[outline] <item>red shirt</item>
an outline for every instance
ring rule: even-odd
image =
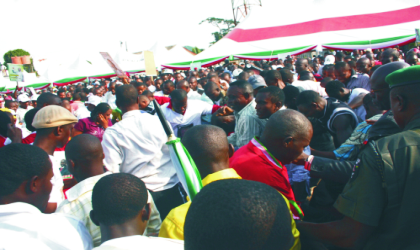
[[[230,159],[230,167],[234,169],[243,179],[261,182],[266,184],[274,188],[286,197],[291,203],[291,209],[295,217],[300,217],[298,210],[302,211],[300,209],[296,204],[294,194],[289,182],[287,170],[277,159],[273,159],[263,145],[254,138],[246,145],[237,150]]]
[[[0,135],[0,148],[3,147],[6,140],[6,138]]]
[[[161,105],[165,104],[166,103],[170,102],[170,98],[168,97],[160,96],[156,96],[154,97],[158,104]]]

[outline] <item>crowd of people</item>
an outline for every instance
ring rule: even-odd
[[[134,75],[129,78],[95,79],[70,85],[36,90],[16,87],[16,91],[3,94],[0,100],[0,249],[185,249],[190,250],[239,249],[419,249],[420,241],[415,235],[420,224],[420,199],[415,198],[420,184],[420,70],[418,47],[404,51],[398,47],[385,49],[324,52],[322,56],[304,57],[288,56],[284,60],[260,61],[225,61],[216,66],[187,71],[162,70],[158,77]],[[167,146],[168,137],[156,112],[161,109],[175,136],[179,138],[195,163],[204,188],[191,201],[180,182]]]

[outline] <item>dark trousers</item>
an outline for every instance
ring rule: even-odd
[[[169,189],[161,191],[155,192],[149,190],[152,196],[156,206],[160,214],[160,216],[162,220],[163,221],[170,211],[171,210],[176,207],[185,203],[186,201],[186,193],[182,187],[180,183],[178,183],[173,187]]]

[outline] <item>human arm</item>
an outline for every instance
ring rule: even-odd
[[[86,128],[86,124],[83,119],[81,119],[75,124],[71,137],[73,138],[78,135],[83,134]]]
[[[106,119],[103,114],[99,114],[97,119],[99,120],[99,124],[105,129],[107,129],[109,125],[109,120]]]
[[[19,86],[17,81],[15,90],[13,94],[13,98],[16,100],[18,96],[17,92],[18,93]]]
[[[116,173],[120,172],[120,165],[122,164],[123,154],[117,142],[117,138],[122,135],[120,135],[115,132],[116,131],[106,130],[103,136],[103,138],[102,142],[101,142],[105,157],[104,160],[104,164],[106,168],[110,171],[114,173]]]
[[[365,97],[366,93],[362,93],[360,94],[356,97],[349,103],[348,102],[348,106],[352,109],[354,109],[359,107],[363,105],[363,98]]]
[[[352,123],[352,118],[351,116],[346,114],[347,115],[340,115],[335,118],[333,122],[332,127],[334,130],[336,134],[335,142],[336,146],[340,146],[342,144],[349,138],[353,131],[353,129],[351,125]]]
[[[375,228],[371,226],[361,223],[351,218],[346,216],[342,220],[319,224],[315,223],[303,222],[297,222],[297,228],[303,238],[307,237],[311,239],[316,240],[336,246],[344,248],[348,248],[357,249],[362,248],[365,244],[367,240],[372,234]]]

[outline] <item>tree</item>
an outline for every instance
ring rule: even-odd
[[[198,54],[203,51],[201,50],[203,49],[200,49],[197,47],[193,47],[192,50],[193,53]]]
[[[200,22],[199,24],[206,22],[211,24],[219,29],[219,31],[211,33],[214,36],[215,40],[214,42],[211,42],[211,45],[215,43],[221,39],[231,31],[235,26],[234,20],[230,19],[224,19],[212,17],[210,17]]]

